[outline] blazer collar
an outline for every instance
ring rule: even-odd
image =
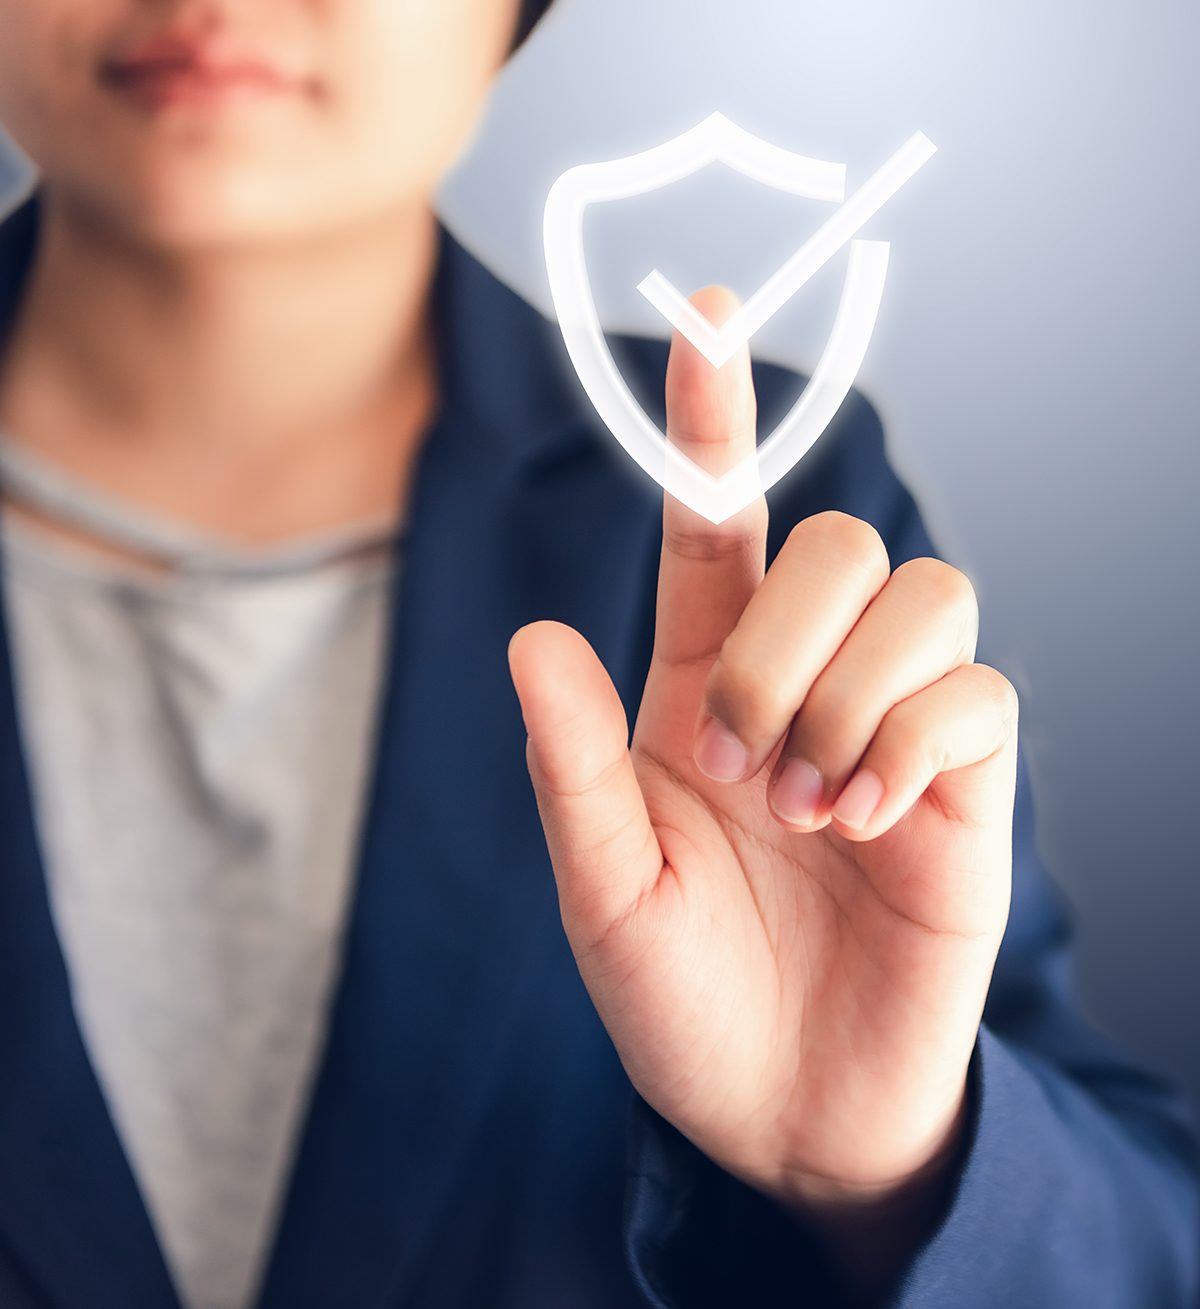
[[[388,630],[389,648],[343,963],[329,1030],[260,1300],[263,1309],[306,1303],[379,1304],[401,1299],[456,1182],[461,1180],[495,1080],[505,1072],[506,1042],[516,1017],[532,1004],[558,929],[553,880],[524,763],[524,730],[507,675],[506,644],[513,630],[533,618],[555,616],[588,634],[633,711],[652,607],[654,551],[662,503],[581,406],[556,329],[485,270],[443,228],[435,295],[443,405],[417,460]],[[67,975],[47,903],[0,604],[0,1066],[0,1237],[54,1304],[176,1305],[146,1212],[105,1107],[71,1009]],[[0,226],[1,335],[36,240],[36,194]]]

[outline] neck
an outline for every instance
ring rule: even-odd
[[[333,526],[383,512],[403,493],[406,471],[436,397],[428,301],[437,252],[437,222],[427,205],[301,242],[174,251],[140,243],[51,190],[45,194],[37,252],[0,373],[0,420],[10,435],[110,489],[241,540],[261,540]]]

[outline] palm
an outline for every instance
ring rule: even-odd
[[[691,763],[692,727],[706,669],[652,673],[634,734],[632,757],[662,858],[653,891],[597,941],[592,966],[621,982],[604,1001],[620,1030],[619,1049],[644,1052],[629,1072],[652,1099],[652,1087],[669,1085],[671,1116],[687,1134],[711,1142],[735,1136],[749,1119],[823,1173],[822,1143],[852,1140],[866,1114],[903,1117],[927,1091],[918,1069],[906,1096],[897,1094],[895,1067],[912,1043],[914,1026],[926,1033],[937,1010],[948,1020],[957,1001],[955,988],[945,985],[975,954],[972,937],[987,930],[987,912],[963,882],[958,895],[937,874],[941,868],[978,868],[978,833],[940,812],[932,787],[897,826],[872,843],[848,842],[829,826],[815,833],[791,833],[771,819],[764,799],[766,771],[740,787],[710,782]]]

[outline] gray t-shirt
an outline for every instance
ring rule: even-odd
[[[237,549],[99,492],[0,436],[0,490],[170,563],[166,573],[115,560],[0,510],[3,596],[11,632],[16,688],[51,902],[83,1037],[185,1307],[189,1309],[242,1309],[251,1303],[271,1241],[336,982],[382,668],[388,598],[396,555],[394,521],[268,549]]]

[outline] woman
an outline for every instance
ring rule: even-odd
[[[876,416],[856,397],[780,492],[716,528],[648,487],[602,434],[563,368],[555,333],[436,225],[430,197],[469,134],[490,78],[539,10],[497,0],[283,7],[114,0],[0,0],[0,117],[40,169],[38,188],[0,226],[5,334],[0,386],[4,498],[0,703],[0,1305],[8,1306],[682,1306],[787,1303],[1178,1305],[1195,1291],[1196,1156],[1177,1100],[1118,1059],[1075,1014],[1064,982],[1065,922],[1037,860],[1011,686],[975,656],[978,619],[970,583],[935,555],[912,500],[887,465]],[[671,439],[715,472],[753,447],[754,413],[786,404],[798,380],[739,357],[717,373],[677,339],[665,382]],[[664,350],[626,340],[627,365],[661,386]],[[695,300],[716,321],[732,302],[714,287]]]

